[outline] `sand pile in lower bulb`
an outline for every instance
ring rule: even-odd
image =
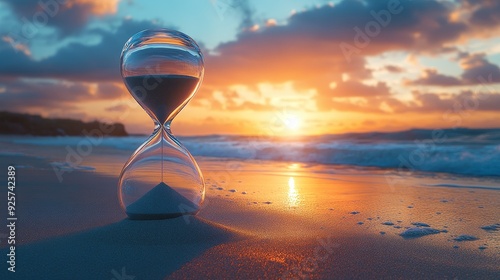
[[[197,212],[200,207],[164,183],[161,182],[135,202],[126,207],[126,212],[130,219],[160,219],[176,217],[185,214],[191,214]]]

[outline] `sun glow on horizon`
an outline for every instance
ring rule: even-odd
[[[286,128],[290,129],[288,130],[297,131],[301,126],[301,121],[299,117],[295,115],[290,115],[290,114],[284,117],[283,122]]]

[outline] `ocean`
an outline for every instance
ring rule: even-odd
[[[458,129],[428,130],[422,129],[399,132],[381,133],[377,132],[314,136],[293,137],[241,136],[221,135],[177,137],[194,157],[207,157],[228,159],[281,161],[303,163],[367,167],[393,170],[399,172],[418,172],[445,173],[478,177],[500,177],[500,129],[474,129],[456,128]],[[111,148],[131,153],[143,143],[148,136],[109,137],[101,139],[86,139],[86,137],[44,137],[8,136],[1,139],[13,144],[42,146],[63,146],[76,147],[87,141],[95,145]],[[2,154],[17,152],[1,149]]]

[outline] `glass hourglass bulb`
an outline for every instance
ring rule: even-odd
[[[203,176],[195,160],[184,146],[171,134],[170,127],[172,120],[192,98],[201,83],[204,71],[203,55],[195,41],[181,32],[165,29],[143,30],[134,35],[126,42],[121,55],[121,74],[130,93],[152,119],[155,126],[152,134],[133,154],[124,167],[119,178],[119,195],[120,203],[130,219],[161,219],[197,213],[204,199],[205,191]]]

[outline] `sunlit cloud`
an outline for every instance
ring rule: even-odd
[[[120,0],[108,0],[104,1],[98,0],[67,0],[64,6],[68,9],[70,9],[81,6],[88,6],[91,13],[96,15],[100,15],[113,14],[117,12],[117,7]]]
[[[266,26],[268,27],[277,25],[277,21],[274,19],[268,19],[266,22]]]
[[[31,56],[31,52],[28,46],[19,42],[16,42],[12,37],[8,36],[3,36],[2,39],[5,42],[11,45],[15,50],[20,51],[26,55],[27,56]]]

